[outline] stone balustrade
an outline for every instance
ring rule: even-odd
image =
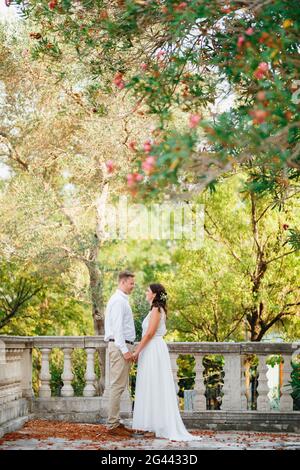
[[[194,369],[193,406],[191,411],[182,411],[182,416],[191,426],[197,422],[204,427],[218,427],[232,423],[237,429],[239,423],[248,423],[251,429],[251,422],[260,422],[262,426],[270,424],[268,429],[299,429],[300,411],[293,411],[293,401],[290,389],[286,386],[290,380],[292,357],[300,353],[300,343],[215,343],[211,342],[193,343],[174,342],[168,344],[175,387],[178,393],[178,356],[186,355],[194,357],[195,363]],[[102,396],[97,396],[96,377],[94,366],[95,351],[108,346],[101,337],[23,337],[0,336],[0,428],[4,432],[15,427],[28,416],[91,422],[98,422],[105,419],[109,395],[110,379],[108,354],[106,354],[105,375],[105,388]],[[206,387],[204,380],[204,371],[203,358],[212,355],[221,355],[224,359],[224,381],[222,389],[222,402],[220,411],[207,410]],[[284,362],[283,367],[279,409],[275,411],[270,409],[269,391],[267,374],[268,368],[266,361],[269,355],[281,355]],[[248,386],[245,379],[245,367],[244,358],[254,353],[258,358],[257,410],[249,410],[247,398]],[[51,396],[49,360],[54,347],[63,350],[64,360],[63,372],[61,377],[62,385],[60,396]],[[74,396],[72,364],[72,352],[76,349],[83,349],[86,353],[85,383],[82,397]],[[41,352],[41,363],[38,396],[34,396],[32,389],[32,352],[34,348]],[[132,410],[132,400],[128,386],[122,395],[121,410],[123,416],[130,417]]]
[[[50,356],[52,349],[57,348],[62,349],[64,356],[64,365],[62,377],[63,386],[61,392],[61,397],[74,397],[74,392],[72,382],[74,378],[72,371],[72,365],[71,356],[74,349],[84,349],[87,354],[87,358],[85,378],[86,384],[83,392],[83,396],[88,397],[92,397],[96,395],[95,381],[96,377],[94,369],[94,356],[97,349],[101,348],[106,349],[107,343],[104,342],[102,337],[38,337],[32,339],[31,344],[30,342],[28,347],[40,349],[42,360],[41,365],[39,398],[51,398],[49,363]]]
[[[205,388],[203,381],[203,371],[204,373],[203,361],[204,357],[210,355],[220,355],[224,357],[225,364],[224,369],[225,373],[223,391],[222,406],[222,410],[239,411],[247,410],[246,389],[245,381],[244,358],[249,355],[254,354],[258,357],[258,371],[259,375],[258,386],[258,397],[257,410],[264,412],[271,412],[268,395],[269,391],[267,373],[268,369],[266,363],[267,358],[271,355],[280,355],[284,361],[284,366],[283,381],[281,386],[280,405],[280,411],[293,411],[293,402],[290,389],[286,386],[290,380],[290,376],[292,369],[291,363],[292,357],[300,354],[300,343],[258,343],[254,342],[236,343],[215,343],[211,342],[193,343],[187,343],[175,342],[168,344],[171,357],[171,363],[175,365],[177,356],[186,354],[194,356],[196,363],[196,373],[194,390],[196,391],[196,410],[201,411],[206,410],[206,401],[204,400]],[[173,365],[173,374],[175,379],[177,372],[177,367]]]

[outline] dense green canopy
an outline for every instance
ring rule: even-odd
[[[75,332],[103,332],[103,316],[105,303],[115,284],[117,270],[128,266],[137,271],[138,287],[134,300],[138,329],[146,308],[143,290],[147,282],[157,279],[165,283],[170,293],[170,337],[219,341],[244,339],[259,340],[274,326],[279,327],[290,339],[298,336],[297,315],[299,308],[299,174],[299,57],[299,11],[296,1],[233,1],[228,4],[218,0],[164,1],[32,1],[17,1],[24,13],[16,34],[1,28],[0,63],[1,97],[0,117],[1,161],[9,167],[10,177],[1,183],[0,212],[2,222],[0,244],[3,278],[1,295],[9,295],[11,309],[23,282],[33,294],[38,276],[40,290],[21,304],[14,319],[34,313],[32,324],[24,323],[24,333],[69,332],[71,310],[78,326]],[[159,241],[107,241],[102,230],[102,215],[106,203],[129,190],[137,202],[163,201],[165,197],[205,204],[205,241],[203,247],[191,253],[184,243]],[[21,323],[5,320],[10,310],[0,305],[0,321],[7,332],[21,331]],[[55,298],[44,316],[40,312],[47,296]],[[57,326],[56,330],[48,322],[50,314]],[[57,320],[57,308],[65,319]]]

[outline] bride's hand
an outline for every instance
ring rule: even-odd
[[[133,352],[132,355],[133,361],[136,363],[138,359],[138,356],[139,354],[135,352]]]

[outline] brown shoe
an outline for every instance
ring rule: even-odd
[[[132,436],[132,432],[131,432],[121,425],[119,425],[111,429],[107,429],[107,435],[110,436],[130,437]]]
[[[119,426],[120,427],[128,432],[133,434],[134,432],[135,434],[135,430],[132,429],[125,426],[124,424],[120,423]]]

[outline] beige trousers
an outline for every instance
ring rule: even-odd
[[[115,346],[114,342],[108,342],[108,349],[110,369],[110,391],[108,409],[107,428],[112,429],[118,426],[120,422],[120,406],[121,396],[125,389],[128,383],[129,373],[132,363],[125,360],[121,350]],[[130,352],[134,349],[134,345],[126,344]]]

